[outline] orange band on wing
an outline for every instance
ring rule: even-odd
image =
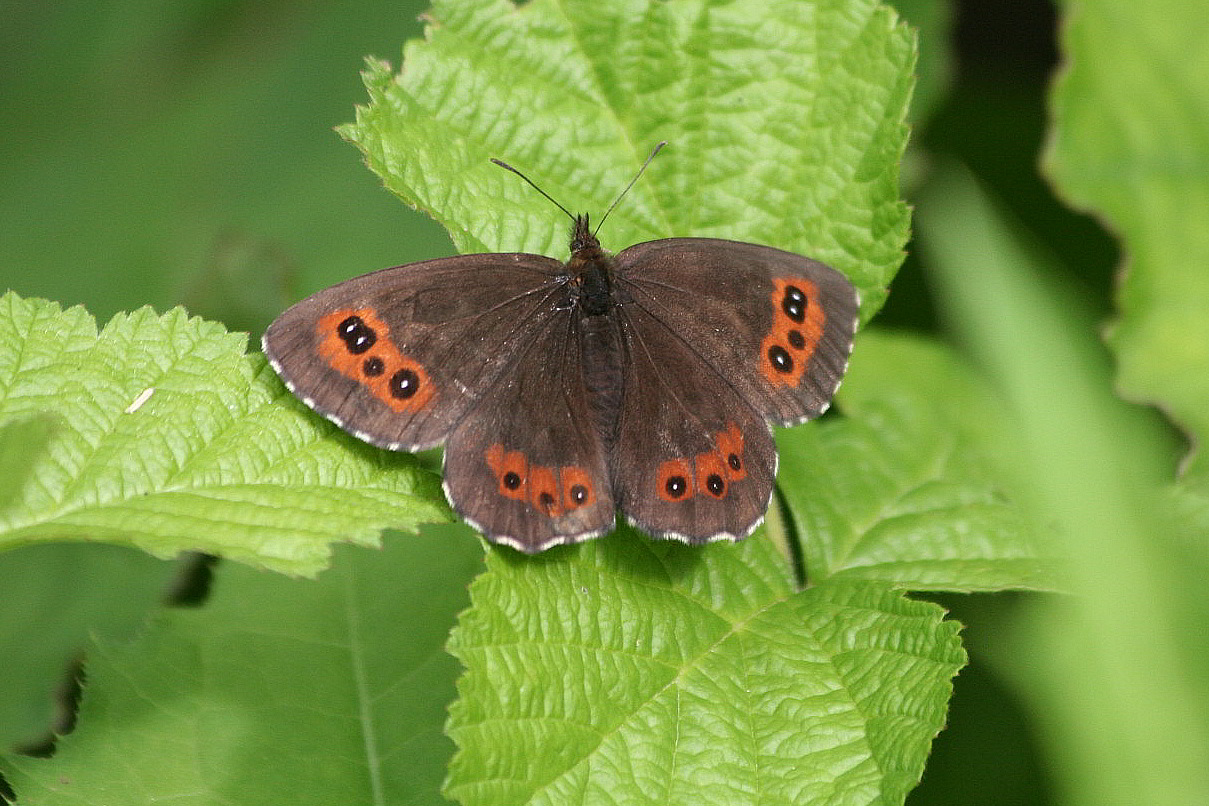
[[[499,483],[498,492],[506,498],[523,501],[528,499],[529,466],[525,456],[519,451],[505,451],[501,444],[492,444],[486,454],[487,463]]]
[[[581,466],[570,466],[561,468],[560,474],[563,494],[562,499],[562,505],[565,511],[570,511],[583,506],[589,506],[595,503],[596,499],[595,490],[590,476]]]
[[[773,310],[772,327],[761,343],[760,359],[763,375],[771,385],[796,387],[801,381],[811,357],[823,335],[826,318],[818,288],[813,282],[800,278],[773,278],[774,289],[770,297]]]
[[[417,361],[403,354],[390,339],[389,328],[371,308],[337,310],[320,318],[317,323],[320,356],[328,366],[365,387],[375,398],[393,410],[401,413],[419,410],[428,405],[436,391],[424,367]]]
[[[696,483],[696,489],[698,493],[720,499],[725,497],[728,489],[728,478],[723,460],[716,451],[700,453],[694,459]]]
[[[743,455],[743,439],[742,434],[737,425],[729,422],[727,430],[719,433],[717,437],[717,450],[724,463],[727,477],[730,481],[737,481],[746,477],[746,464]]]
[[[694,475],[691,463],[686,459],[673,459],[661,463],[656,474],[656,493],[663,500],[669,502],[678,502],[692,498],[694,493]]]
[[[714,434],[714,448],[689,458],[677,458],[664,461],[656,469],[654,493],[664,502],[677,503],[689,500],[699,494],[722,500],[728,495],[731,483],[746,478],[746,460],[743,454],[743,436],[738,426],[732,422],[727,424],[726,429]]]
[[[509,499],[523,502],[545,515],[555,517],[596,502],[596,490],[592,478],[586,469],[578,465],[555,467],[532,464],[524,453],[518,450],[506,450],[502,444],[497,443],[489,446],[485,454],[486,463],[497,481],[499,494]]]
[[[562,514],[561,496],[554,469],[546,466],[536,466],[530,465],[530,504],[541,513],[554,517]]]

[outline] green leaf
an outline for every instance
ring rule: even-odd
[[[53,759],[10,756],[0,760],[0,768],[25,806],[84,804],[241,804],[434,803],[453,746],[441,730],[457,664],[441,649],[456,612],[467,604],[466,584],[481,568],[481,548],[464,530],[447,528],[426,532],[424,541],[394,536],[381,552],[339,546],[333,566],[314,580],[294,580],[233,565],[221,568],[213,595],[204,610],[167,612],[139,641],[124,647],[101,642],[90,651],[78,729],[61,739]]]
[[[1183,480],[1172,488],[1171,495],[1171,508],[1175,522],[1186,527],[1187,531],[1184,536],[1190,546],[1201,548],[1209,538],[1209,477],[1195,476]]]
[[[359,0],[354,14],[342,0],[316,0],[305,7],[245,0],[185,0],[163,3],[69,1],[6,15],[0,30],[0,53],[4,54],[4,87],[0,105],[0,131],[7,132],[0,160],[0,288],[86,307],[102,321],[119,312],[152,303],[159,311],[181,303],[192,313],[225,322],[229,329],[264,328],[288,298],[376,268],[450,253],[452,247],[441,228],[386,195],[331,127],[345,118],[362,89],[356,71],[365,53],[393,54],[405,38],[418,35],[426,0]]]
[[[63,311],[49,302],[22,299],[11,293],[0,298],[0,422],[47,415],[56,422],[46,449],[35,456],[18,500],[0,514],[0,549],[49,540],[91,540],[136,546],[164,558],[195,549],[290,573],[311,574],[324,566],[332,540],[374,543],[383,527],[411,529],[418,523],[448,519],[435,477],[419,469],[416,458],[374,450],[324,423],[287,394],[262,357],[244,355],[245,337],[175,310],[161,316],[147,309],[114,317],[100,334],[82,307]]]
[[[820,421],[816,427],[782,430],[777,437],[781,451],[780,488],[799,533],[808,579],[879,579],[899,588],[918,590],[990,591],[1008,588],[1055,589],[1061,566],[1051,536],[1039,534],[1032,520],[1007,497],[1007,485],[997,468],[1010,457],[987,452],[1002,439],[988,427],[1003,420],[1006,414],[984,385],[950,350],[921,338],[866,331],[860,337],[838,401],[845,417]]]
[[[445,792],[466,804],[551,804],[584,803],[801,804],[901,803],[920,776],[931,740],[943,725],[952,677],[965,660],[954,623],[943,621],[939,606],[910,601],[878,582],[831,580],[803,592],[791,589],[783,560],[770,541],[757,537],[736,546],[689,547],[648,541],[623,531],[608,540],[553,551],[535,560],[492,551],[487,572],[471,586],[472,608],[462,615],[449,646],[468,668],[451,711],[449,731],[458,746]]]
[[[875,3],[741,2],[722,5],[691,1],[611,3],[474,0],[436,3],[424,41],[408,43],[400,72],[373,61],[364,75],[371,101],[341,133],[356,143],[389,189],[443,223],[461,251],[524,250],[560,256],[567,248],[558,213],[522,182],[488,163],[497,156],[518,167],[569,208],[601,215],[659,139],[671,143],[609,219],[602,237],[612,249],[650,238],[683,235],[726,237],[772,244],[818,257],[848,274],[862,291],[865,317],[879,309],[905,243],[908,212],[897,197],[897,163],[904,147],[914,40],[889,9]],[[446,791],[468,803],[509,802],[676,801],[800,802],[803,796],[898,803],[919,776],[930,740],[942,724],[950,678],[963,658],[954,630],[933,606],[909,604],[881,582],[836,582],[799,594],[789,588],[786,565],[767,540],[703,550],[651,543],[622,530],[604,542],[523,560],[495,551],[451,646],[468,668],[449,728],[460,748]]]
[[[964,172],[943,172],[919,203],[920,233],[951,313],[1007,399],[1020,449],[1019,488],[1036,520],[1051,523],[1070,562],[1071,598],[1039,602],[1002,664],[1032,702],[1055,773],[1073,804],[1173,806],[1209,802],[1209,705],[1204,696],[1204,681],[1209,678],[1209,656],[1202,650],[1209,598],[1204,581],[1209,568],[1209,543],[1194,521],[1173,529],[1172,518],[1204,512],[1185,500],[1185,511],[1166,505],[1167,443],[1151,422],[1110,394],[1109,365],[1087,314],[1073,294],[1042,279],[1043,269]]]
[[[21,661],[0,663],[0,751],[49,739],[61,715],[64,687],[71,665],[79,660],[92,635],[118,641],[130,637],[164,596],[170,582],[179,572],[179,564],[160,561],[133,549],[102,545],[58,543],[28,546],[0,555],[0,657]]]
[[[31,460],[47,448],[54,426],[54,421],[44,415],[35,415],[26,419],[7,422],[0,425],[0,512],[11,505],[19,496],[34,466]]]
[[[460,251],[522,250],[555,256],[567,254],[561,214],[517,178],[487,161],[496,156],[521,169],[569,209],[601,216],[660,139],[671,143],[609,219],[601,238],[610,249],[667,236],[713,236],[765,243],[815,256],[846,273],[862,291],[866,318],[881,306],[907,237],[908,211],[898,199],[898,161],[904,151],[914,39],[889,8],[868,0],[838,4],[792,0],[743,0],[723,5],[696,0],[606,2],[536,0],[518,7],[505,0],[440,0],[430,12],[426,38],[406,45],[403,69],[396,77],[385,63],[371,62],[364,77],[371,101],[341,133],[361,147],[371,168],[407,203],[429,212],[448,229]]]
[[[1188,0],[1162,0],[1150,4],[1111,0],[1089,4],[1067,3],[1062,35],[1067,64],[1050,96],[1055,120],[1044,165],[1073,204],[1101,215],[1121,235],[1128,262],[1117,296],[1121,314],[1108,336],[1119,362],[1118,385],[1128,397],[1158,404],[1200,443],[1209,438],[1209,263],[1209,187],[1205,180],[1209,151],[1206,122],[1209,117],[1209,50],[1203,46],[1199,5]]]

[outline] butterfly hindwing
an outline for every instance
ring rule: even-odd
[[[311,407],[364,440],[390,449],[417,450],[440,444],[466,412],[489,389],[496,375],[552,316],[550,298],[562,292],[566,268],[554,259],[533,255],[504,253],[437,259],[379,271],[343,282],[297,303],[271,324],[262,341],[267,356],[290,389]]]
[[[698,348],[668,323],[634,305],[623,314],[624,385],[614,458],[614,485],[619,505],[630,521],[649,533],[690,543],[746,537],[764,517],[773,488],[777,461],[775,445],[766,419],[747,402],[725,376],[701,359]]]
[[[525,343],[513,356],[493,385],[473,405],[452,432],[445,449],[445,490],[457,512],[491,539],[530,553],[563,543],[578,542],[605,533],[614,525],[615,509],[605,452],[593,419],[581,353],[580,323],[571,305],[564,305],[540,328],[526,330]]]

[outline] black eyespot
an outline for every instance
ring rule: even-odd
[[[539,504],[544,511],[548,513],[553,509],[555,502],[554,496],[548,492],[542,492],[539,497]]]
[[[515,490],[519,488],[521,484],[521,478],[515,471],[507,471],[503,477],[503,485],[509,490]]]
[[[418,390],[419,377],[412,369],[401,369],[392,375],[389,382],[389,389],[392,396],[398,399],[407,399],[415,395]]]
[[[668,478],[665,484],[665,489],[668,495],[673,498],[680,498],[687,492],[687,480],[682,476],[676,475]]]
[[[786,287],[782,301],[782,310],[789,318],[796,322],[800,323],[804,321],[807,303],[807,298],[801,289],[795,286],[791,285]]]
[[[800,350],[805,347],[806,341],[802,333],[796,329],[791,329],[787,335],[789,344],[794,348]]]
[[[377,337],[375,331],[370,327],[359,317],[354,315],[346,318],[337,325],[337,334],[344,341],[349,352],[353,354],[361,354],[367,351],[376,343]]]
[[[384,373],[385,365],[382,359],[376,356],[372,356],[364,361],[362,367],[363,374],[369,377],[376,377]]]
[[[717,474],[711,474],[707,477],[706,484],[707,489],[715,496],[721,496],[725,490],[725,484],[722,478]]]
[[[740,457],[734,453],[730,453],[727,458],[727,462],[730,468],[735,471],[738,471],[742,469],[742,463]]]
[[[580,484],[576,484],[571,489],[571,498],[574,504],[581,505],[587,500],[588,494],[587,488]]]
[[[794,362],[788,351],[779,345],[774,345],[768,349],[767,356],[776,371],[786,374],[793,372],[794,368]]]

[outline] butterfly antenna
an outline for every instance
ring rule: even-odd
[[[567,215],[574,221],[575,217],[562,205],[538,186],[524,174],[512,166],[496,158],[490,158],[491,162],[517,175]]]
[[[604,223],[608,216],[643,174],[647,167],[663,147],[667,145],[667,141],[660,141],[654,148],[632,180],[618,196],[601,219],[593,233],[595,235]]]

